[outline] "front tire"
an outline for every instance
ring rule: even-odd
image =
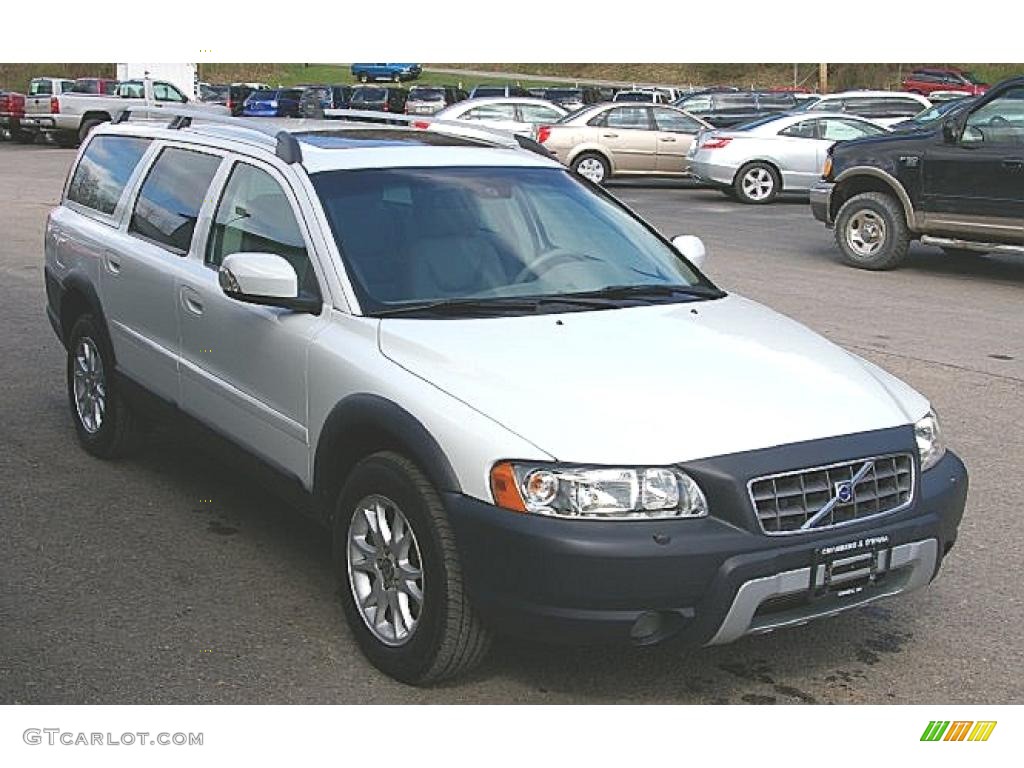
[[[349,625],[364,655],[381,671],[399,681],[425,686],[463,674],[481,661],[489,645],[489,634],[480,622],[467,596],[454,537],[439,495],[424,473],[412,461],[394,452],[378,452],[365,459],[354,468],[339,497],[333,524],[333,545],[344,611]]]
[[[573,160],[570,166],[572,171],[594,183],[600,185],[606,183],[611,176],[611,170],[608,161],[598,153],[592,152],[584,152]]]
[[[876,192],[866,192],[854,196],[845,202],[839,210],[835,223],[835,240],[846,263],[854,267],[871,270],[887,270],[899,267],[905,260],[909,251],[910,234],[901,204],[892,195]]]
[[[778,195],[781,190],[781,179],[776,169],[768,163],[754,162],[746,165],[741,168],[734,179],[733,190],[737,199],[743,203],[757,205],[771,203]]]
[[[138,432],[135,414],[121,396],[117,386],[113,356],[108,339],[92,315],[85,314],[79,317],[73,325],[67,344],[67,390],[71,412],[79,442],[88,453],[101,459],[110,459],[124,456],[135,446]]]

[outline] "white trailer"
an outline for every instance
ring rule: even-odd
[[[130,63],[126,64],[118,63],[116,75],[117,79],[122,81],[126,80],[147,78],[166,81],[178,87],[190,100],[198,98],[198,64],[152,63]]]

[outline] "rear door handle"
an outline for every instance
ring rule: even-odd
[[[115,255],[109,253],[106,254],[104,259],[107,270],[114,275],[120,274],[122,267],[121,260]]]
[[[676,139],[673,137],[661,137],[659,140],[663,142],[676,142]]]
[[[601,135],[604,138],[617,138],[619,134],[615,133],[606,133]]]
[[[195,290],[187,286],[183,286],[180,290],[181,303],[185,310],[197,316],[203,315],[203,305],[199,295]]]
[[[1024,159],[1020,158],[1007,158],[1003,160],[1002,165],[1006,168],[1013,171],[1018,171],[1024,168]]]

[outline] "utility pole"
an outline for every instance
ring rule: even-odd
[[[819,93],[824,94],[828,93],[828,63],[819,63]]]
[[[793,67],[793,85],[795,89],[798,85],[798,64],[794,62]]]

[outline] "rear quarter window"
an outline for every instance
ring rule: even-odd
[[[150,143],[149,139],[124,136],[97,136],[91,140],[86,148],[70,182],[66,199],[77,204],[106,215],[113,214],[129,180]]]

